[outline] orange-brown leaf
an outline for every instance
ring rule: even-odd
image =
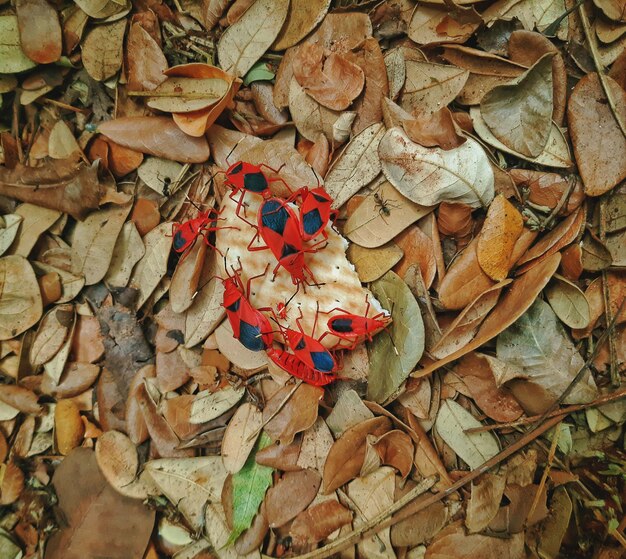
[[[507,277],[510,266],[510,259],[513,248],[523,229],[523,219],[518,210],[501,194],[494,199],[489,207],[484,224],[478,237],[477,254],[478,262],[485,273],[493,280],[500,281]]]
[[[449,150],[461,146],[467,139],[460,134],[450,111],[446,106],[433,114],[419,115],[412,119],[403,121],[402,125],[408,137],[413,141],[427,147],[440,147],[445,150]]]
[[[352,512],[335,500],[327,500],[306,510],[298,515],[292,524],[290,530],[294,548],[296,550],[307,548],[322,540],[331,534],[336,530],[352,521]]]

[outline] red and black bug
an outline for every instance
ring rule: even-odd
[[[319,186],[313,189],[306,187],[299,189],[289,200],[300,197],[301,201],[299,213],[300,229],[301,238],[306,241],[314,238],[321,234],[324,239],[328,239],[328,235],[326,231],[326,227],[328,223],[336,218],[338,212],[331,209],[333,199],[323,187]]]
[[[323,386],[331,383],[340,377],[332,373],[325,373],[309,366],[294,354],[282,349],[271,348],[268,351],[268,357],[278,366],[295,377],[301,379],[308,384],[316,386]]]
[[[249,278],[245,287],[240,277],[241,267],[237,270],[233,269],[233,274],[222,280],[224,286],[223,305],[235,338],[239,340],[246,348],[252,351],[262,351],[272,347],[273,339],[273,330],[269,321],[265,315],[251,305],[248,299],[251,282],[255,279],[264,275],[267,271],[267,266],[263,273]]]
[[[286,269],[291,276],[293,283],[298,286],[302,283],[309,285],[318,285],[312,272],[305,262],[304,254],[310,252],[318,252],[320,243],[325,245],[325,241],[309,247],[304,248],[303,240],[301,236],[298,216],[286,200],[278,198],[270,198],[263,201],[257,215],[257,232],[248,245],[248,250],[252,251],[270,249],[276,258],[278,262],[273,272],[274,277],[281,266]],[[266,246],[252,246],[259,236],[264,240]],[[312,283],[307,280],[305,274],[311,279]]]
[[[385,310],[372,317],[367,317],[370,307],[369,297],[366,297],[366,308],[363,316],[356,315],[338,307],[322,313],[329,314],[335,312],[340,312],[328,319],[327,324],[328,330],[320,337],[320,341],[328,335],[333,335],[343,340],[350,342],[352,344],[344,349],[352,350],[360,343],[365,340],[372,341],[374,333],[383,330],[387,331],[387,327],[390,323],[391,317]],[[394,343],[394,351],[398,354],[397,348]]]
[[[229,196],[233,201],[237,203],[236,211],[236,215],[241,218],[239,213],[243,205],[246,192],[250,192],[261,196],[266,199],[272,196],[269,186],[271,182],[282,182],[290,192],[292,191],[288,184],[281,177],[268,177],[261,168],[265,168],[277,174],[281,169],[276,170],[265,164],[255,165],[247,162],[239,161],[230,166],[225,173],[226,175],[226,184],[231,187],[231,192]],[[254,225],[243,218],[249,225]]]
[[[202,236],[206,244],[215,248],[209,241],[207,236],[209,232],[219,229],[214,225],[217,220],[218,213],[215,209],[211,209],[205,212],[201,212],[197,217],[181,223],[172,223],[173,247],[174,251],[180,253],[184,252],[194,244],[198,236]]]

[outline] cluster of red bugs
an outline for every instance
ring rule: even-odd
[[[318,285],[312,272],[305,263],[304,254],[318,251],[326,245],[328,237],[326,227],[337,215],[331,208],[333,200],[321,185],[314,188],[303,187],[294,192],[281,178],[269,178],[262,169],[277,171],[264,164],[258,165],[240,161],[230,166],[225,173],[227,186],[231,189],[229,196],[236,204],[236,215],[257,230],[247,247],[251,251],[270,249],[277,261],[274,276],[282,266],[290,275],[295,286]],[[341,367],[334,351],[326,348],[320,341],[330,334],[346,343],[342,349],[352,350],[364,338],[371,341],[373,333],[386,328],[390,318],[384,311],[372,317],[367,316],[370,306],[368,299],[362,316],[337,308],[315,313],[314,332],[319,314],[334,314],[327,320],[325,332],[317,339],[305,333],[301,324],[302,312],[296,322],[298,330],[282,326],[275,311],[270,308],[255,308],[249,301],[250,286],[253,280],[267,274],[269,263],[263,273],[249,278],[245,286],[241,278],[241,263],[229,273],[224,257],[227,278],[219,278],[224,284],[223,305],[234,336],[243,346],[252,351],[266,351],[268,356],[276,365],[305,382],[317,386],[324,386],[339,378],[337,374]],[[185,253],[200,236],[210,246],[215,248],[208,239],[208,234],[218,229],[219,212],[213,209],[201,213],[194,219],[173,226],[173,247],[176,252]],[[263,200],[258,211],[256,224],[251,223],[245,215],[244,197],[249,193],[261,196]],[[284,183],[291,194],[287,199],[271,196],[270,183],[276,181]],[[287,349],[277,349],[273,344],[275,331],[264,311],[271,314]],[[312,246],[303,244],[319,236],[323,238]],[[278,312],[283,318],[286,305],[282,305]],[[255,244],[260,237],[265,246]]]

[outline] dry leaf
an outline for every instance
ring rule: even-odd
[[[42,301],[39,286],[33,270],[29,262],[21,256],[5,256],[0,259],[0,340],[7,340],[13,338],[28,329],[38,321],[42,313]]]
[[[333,208],[339,208],[347,201],[361,188],[374,179],[379,174],[381,169],[378,154],[378,146],[386,131],[382,124],[373,124],[354,137],[342,152],[334,161],[325,177],[325,188],[333,199]]]
[[[23,51],[30,59],[39,64],[46,64],[55,62],[60,58],[62,51],[62,34],[57,11],[45,0],[18,0],[15,5],[20,36],[20,44]]]
[[[79,222],[76,228],[74,240],[72,247],[71,274],[84,276],[86,285],[92,285],[103,279],[109,268],[118,236],[131,209],[131,203],[120,206],[113,206],[91,213],[85,221]]]
[[[359,474],[365,457],[367,435],[381,436],[391,429],[391,421],[385,417],[375,417],[358,424],[345,431],[333,445],[330,450],[324,466],[322,494],[328,494],[355,478]]]
[[[291,0],[286,20],[275,41],[271,46],[272,50],[283,50],[293,46],[300,42],[305,36],[317,26],[327,13],[331,3],[330,0]]]
[[[485,221],[478,237],[477,252],[478,262],[485,273],[493,280],[500,281],[506,278],[512,264],[511,259],[511,254],[515,245],[523,230],[523,219],[518,210],[501,194],[494,199],[489,207]]]
[[[335,500],[331,499],[315,505],[298,515],[292,524],[290,530],[290,536],[292,537],[294,549],[306,549],[327,537],[344,525],[349,524],[352,520],[353,513]]]
[[[98,438],[95,451],[95,456],[100,470],[110,485],[116,490],[124,494],[121,489],[131,484],[135,479],[139,465],[138,460],[136,447],[126,435],[117,431],[108,431]]]
[[[243,15],[239,20],[228,28],[221,37],[217,47],[218,58],[221,66],[225,71],[240,77],[244,76],[253,65],[275,41],[286,19],[290,0],[257,0]]]
[[[208,144],[205,138],[195,138],[187,135],[170,119],[166,117],[124,117],[101,123],[98,127],[98,131],[120,145],[145,153],[186,163],[203,163],[207,161],[210,153]]]
[[[64,399],[57,402],[54,415],[55,421],[55,432],[56,444],[60,453],[63,455],[69,454],[71,450],[79,446],[83,439],[85,426],[82,421],[78,407],[72,400]]]
[[[122,63],[123,47],[123,42],[127,21],[123,19],[115,22],[94,27],[86,36],[82,44],[82,62],[88,74],[94,79],[98,81],[104,81],[116,74],[121,67]]]
[[[514,151],[528,157],[536,157],[540,155],[548,142],[552,124],[553,97],[552,80],[552,54],[545,55],[526,72],[507,85],[496,86],[483,96],[480,105],[481,115],[495,137]]]
[[[487,206],[494,196],[494,177],[485,152],[475,140],[469,139],[460,147],[446,151],[439,148],[426,148],[412,142],[400,128],[392,128],[386,132],[380,143],[378,151],[381,160],[383,172],[389,181],[403,194],[420,205],[434,205],[444,200],[467,203],[473,207]]]
[[[402,121],[402,127],[409,138],[413,141],[425,147],[440,147],[445,150],[456,148],[463,144],[467,139],[459,133],[451,112],[446,106],[444,108],[431,114],[419,115],[416,118]]]
[[[393,243],[389,243],[381,247],[371,249],[365,248],[355,244],[349,246],[346,254],[349,260],[354,266],[361,282],[366,283],[372,282],[380,278],[395,266],[403,256],[403,250]]]
[[[294,67],[294,76],[304,91],[323,106],[333,110],[339,111],[347,109],[362,91],[365,83],[365,76],[360,67],[338,53],[331,53],[324,59],[325,54],[322,46],[316,43],[305,43],[299,47],[293,63]]]
[[[144,28],[140,23],[133,23],[130,28],[126,44],[127,56],[128,88],[132,90],[153,90],[167,78],[163,73],[168,67],[167,61],[160,47],[154,39]]]
[[[586,195],[598,196],[606,192],[626,177],[626,140],[616,121],[611,109],[608,105],[597,74],[592,72],[583,77],[572,91],[568,104],[568,121],[577,164],[583,181]],[[614,100],[616,108],[622,122],[626,122],[626,93],[611,77],[604,77]]]
[[[225,469],[230,473],[233,474],[240,470],[245,463],[256,441],[256,437],[251,437],[262,427],[262,414],[252,403],[245,403],[238,407],[225,432],[222,442],[221,453]]]
[[[93,451],[81,448],[73,451],[59,466],[55,472],[52,482],[58,496],[60,510],[68,524],[51,536],[46,547],[46,556],[52,559],[82,559],[86,556],[104,556],[114,559],[125,559],[142,556],[153,528],[155,514],[140,502],[120,495],[113,490],[99,471]],[[100,533],[116,534],[115,544],[111,539],[93,536]]]
[[[305,469],[297,472],[286,472],[278,482],[267,491],[265,499],[265,508],[268,522],[270,527],[274,528],[282,526],[304,511],[317,495],[321,482],[321,477],[316,471]]]

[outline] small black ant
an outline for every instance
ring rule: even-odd
[[[378,192],[374,193],[375,207],[379,207],[379,215],[384,219],[383,215],[389,217],[390,217],[391,213],[391,209],[398,209],[401,207],[397,204],[393,204],[390,202],[395,202],[395,200],[386,200],[382,198]]]

